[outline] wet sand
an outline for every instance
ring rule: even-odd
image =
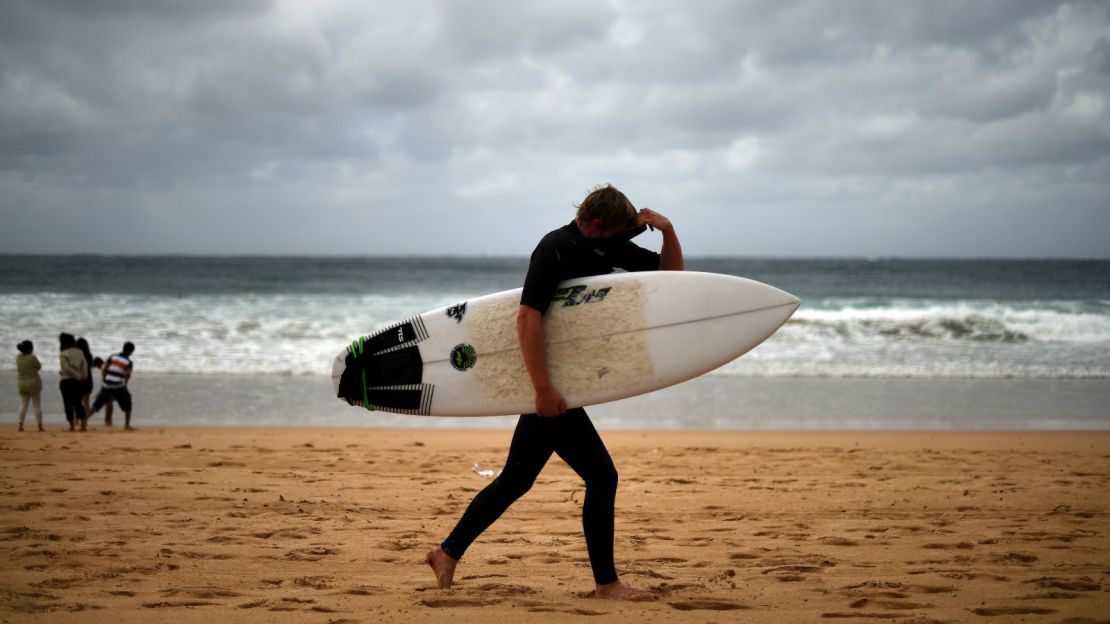
[[[1042,430],[1110,430],[1110,378],[1049,379],[1045,378],[748,378],[709,374],[651,393],[588,408],[598,430],[730,430],[745,431],[882,430],[886,431],[985,430],[1025,431]],[[200,375],[140,372],[128,383],[134,398],[136,424],[145,427],[244,427],[488,429],[512,429],[517,416],[470,418],[422,418],[354,408],[333,397],[330,376]],[[15,371],[0,371],[0,422],[15,422],[18,405]],[[44,375],[43,406],[47,423],[64,424],[63,407],[55,376]]]
[[[621,475],[617,512],[616,562],[625,582],[659,595],[653,604],[614,603],[589,599],[592,582],[580,525],[582,484],[563,462],[552,460],[533,489],[475,544],[460,565],[453,590],[438,590],[423,555],[440,540],[505,457],[509,431],[142,428],[133,434],[116,431],[17,433],[13,424],[0,437],[0,622],[483,622],[800,622],[833,621],[1110,623],[1110,432],[893,432],[602,432]]]

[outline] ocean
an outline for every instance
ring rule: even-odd
[[[1110,286],[1110,260],[966,260],[689,258],[686,269],[744,276],[787,290],[803,300],[798,312],[777,334],[748,354],[697,380],[646,396],[590,409],[601,428],[926,428],[1110,428]],[[14,416],[17,406],[14,376],[15,344],[30,338],[45,368],[47,410],[61,413],[54,372],[59,331],[88,338],[95,355],[108,356],[128,340],[135,342],[136,425],[204,425],[512,427],[512,418],[460,419],[426,418],[365,412],[342,404],[330,396],[330,359],[355,337],[419,313],[487,293],[519,287],[528,264],[525,257],[333,257],[38,256],[0,255],[0,344],[9,345],[10,356],[0,360],[0,414]]]

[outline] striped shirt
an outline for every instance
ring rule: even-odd
[[[102,384],[103,387],[115,389],[125,387],[128,376],[133,366],[130,359],[121,353],[112,355],[105,364],[105,372]]]

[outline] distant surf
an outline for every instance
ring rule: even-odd
[[[62,330],[88,338],[97,356],[118,350],[125,339],[137,343],[136,364],[141,371],[183,374],[327,376],[334,351],[355,337],[420,312],[521,284],[526,258],[272,258],[0,256],[0,345],[34,340],[39,354],[56,352],[55,336]],[[694,258],[689,269],[745,276],[779,286],[802,297],[802,308],[770,341],[712,374],[733,377],[1082,378],[1110,378],[1110,261],[836,260]],[[0,360],[0,370],[14,370],[14,357]]]

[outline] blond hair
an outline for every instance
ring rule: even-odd
[[[584,198],[581,203],[576,206],[577,210],[576,219],[581,222],[589,222],[600,218],[602,228],[609,230],[620,228],[630,228],[635,225],[637,212],[634,206],[623,193],[611,185],[605,185],[597,187]]]

